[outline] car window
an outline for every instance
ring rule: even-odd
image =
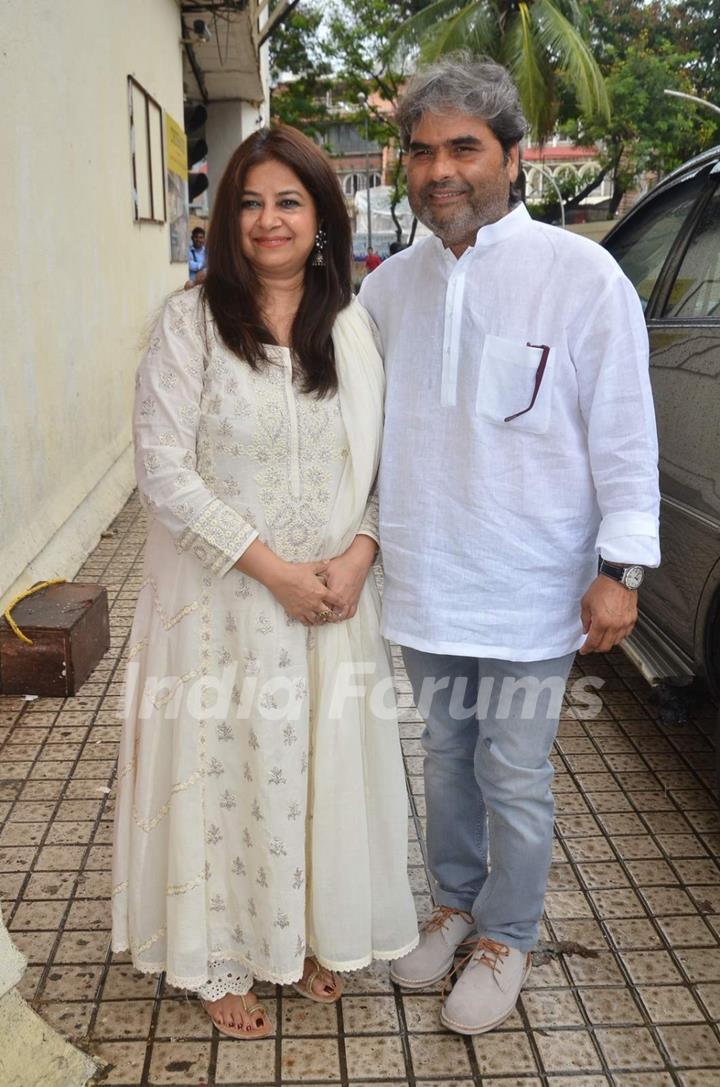
[[[663,317],[694,318],[720,317],[720,191],[716,191],[706,207],[694,231],[686,253],[674,282],[663,313]]]
[[[645,309],[672,245],[705,183],[705,179],[697,176],[677,184],[667,191],[652,199],[629,220],[607,243],[607,247],[635,287]]]

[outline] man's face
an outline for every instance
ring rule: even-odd
[[[192,243],[195,248],[201,248],[205,243],[205,235],[203,231],[199,231],[192,234]]]
[[[476,240],[477,231],[483,226],[499,219],[509,211],[509,186],[518,178],[519,152],[516,144],[506,156],[499,141],[483,120],[459,111],[440,114],[426,113],[413,128],[407,164],[409,198],[412,209],[418,219],[458,255]]]

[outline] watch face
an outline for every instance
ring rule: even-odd
[[[643,580],[644,572],[643,567],[639,566],[630,566],[624,572],[622,582],[628,589],[634,590],[640,587]]]

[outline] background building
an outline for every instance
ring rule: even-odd
[[[5,142],[3,200],[6,234],[0,314],[3,331],[3,393],[0,404],[3,459],[0,474],[0,604],[41,578],[72,576],[134,486],[130,424],[134,373],[144,332],[165,297],[187,279],[184,106],[202,104],[207,113],[204,129],[209,203],[227,159],[239,142],[267,118],[266,41],[292,3],[281,0],[270,11],[267,0],[189,2],[182,0],[88,0],[5,0],[3,7],[3,107],[11,123]]]

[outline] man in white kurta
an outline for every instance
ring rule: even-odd
[[[514,86],[500,67],[449,59],[419,73],[410,84],[398,118],[408,151],[408,182],[413,210],[434,233],[387,261],[364,283],[360,298],[379,328],[387,375],[386,422],[380,477],[380,533],[385,572],[383,633],[401,645],[413,689],[427,725],[424,736],[429,858],[438,908],[414,952],[394,964],[393,978],[410,989],[432,985],[450,969],[457,946],[472,935],[471,955],[441,1013],[445,1026],[467,1034],[490,1030],[510,1014],[530,967],[530,950],[536,942],[552,851],[553,807],[549,755],[556,732],[562,692],[576,651],[607,651],[633,628],[641,567],[659,564],[657,451],[645,325],[637,294],[608,253],[591,241],[532,220],[514,190],[524,123]]]

